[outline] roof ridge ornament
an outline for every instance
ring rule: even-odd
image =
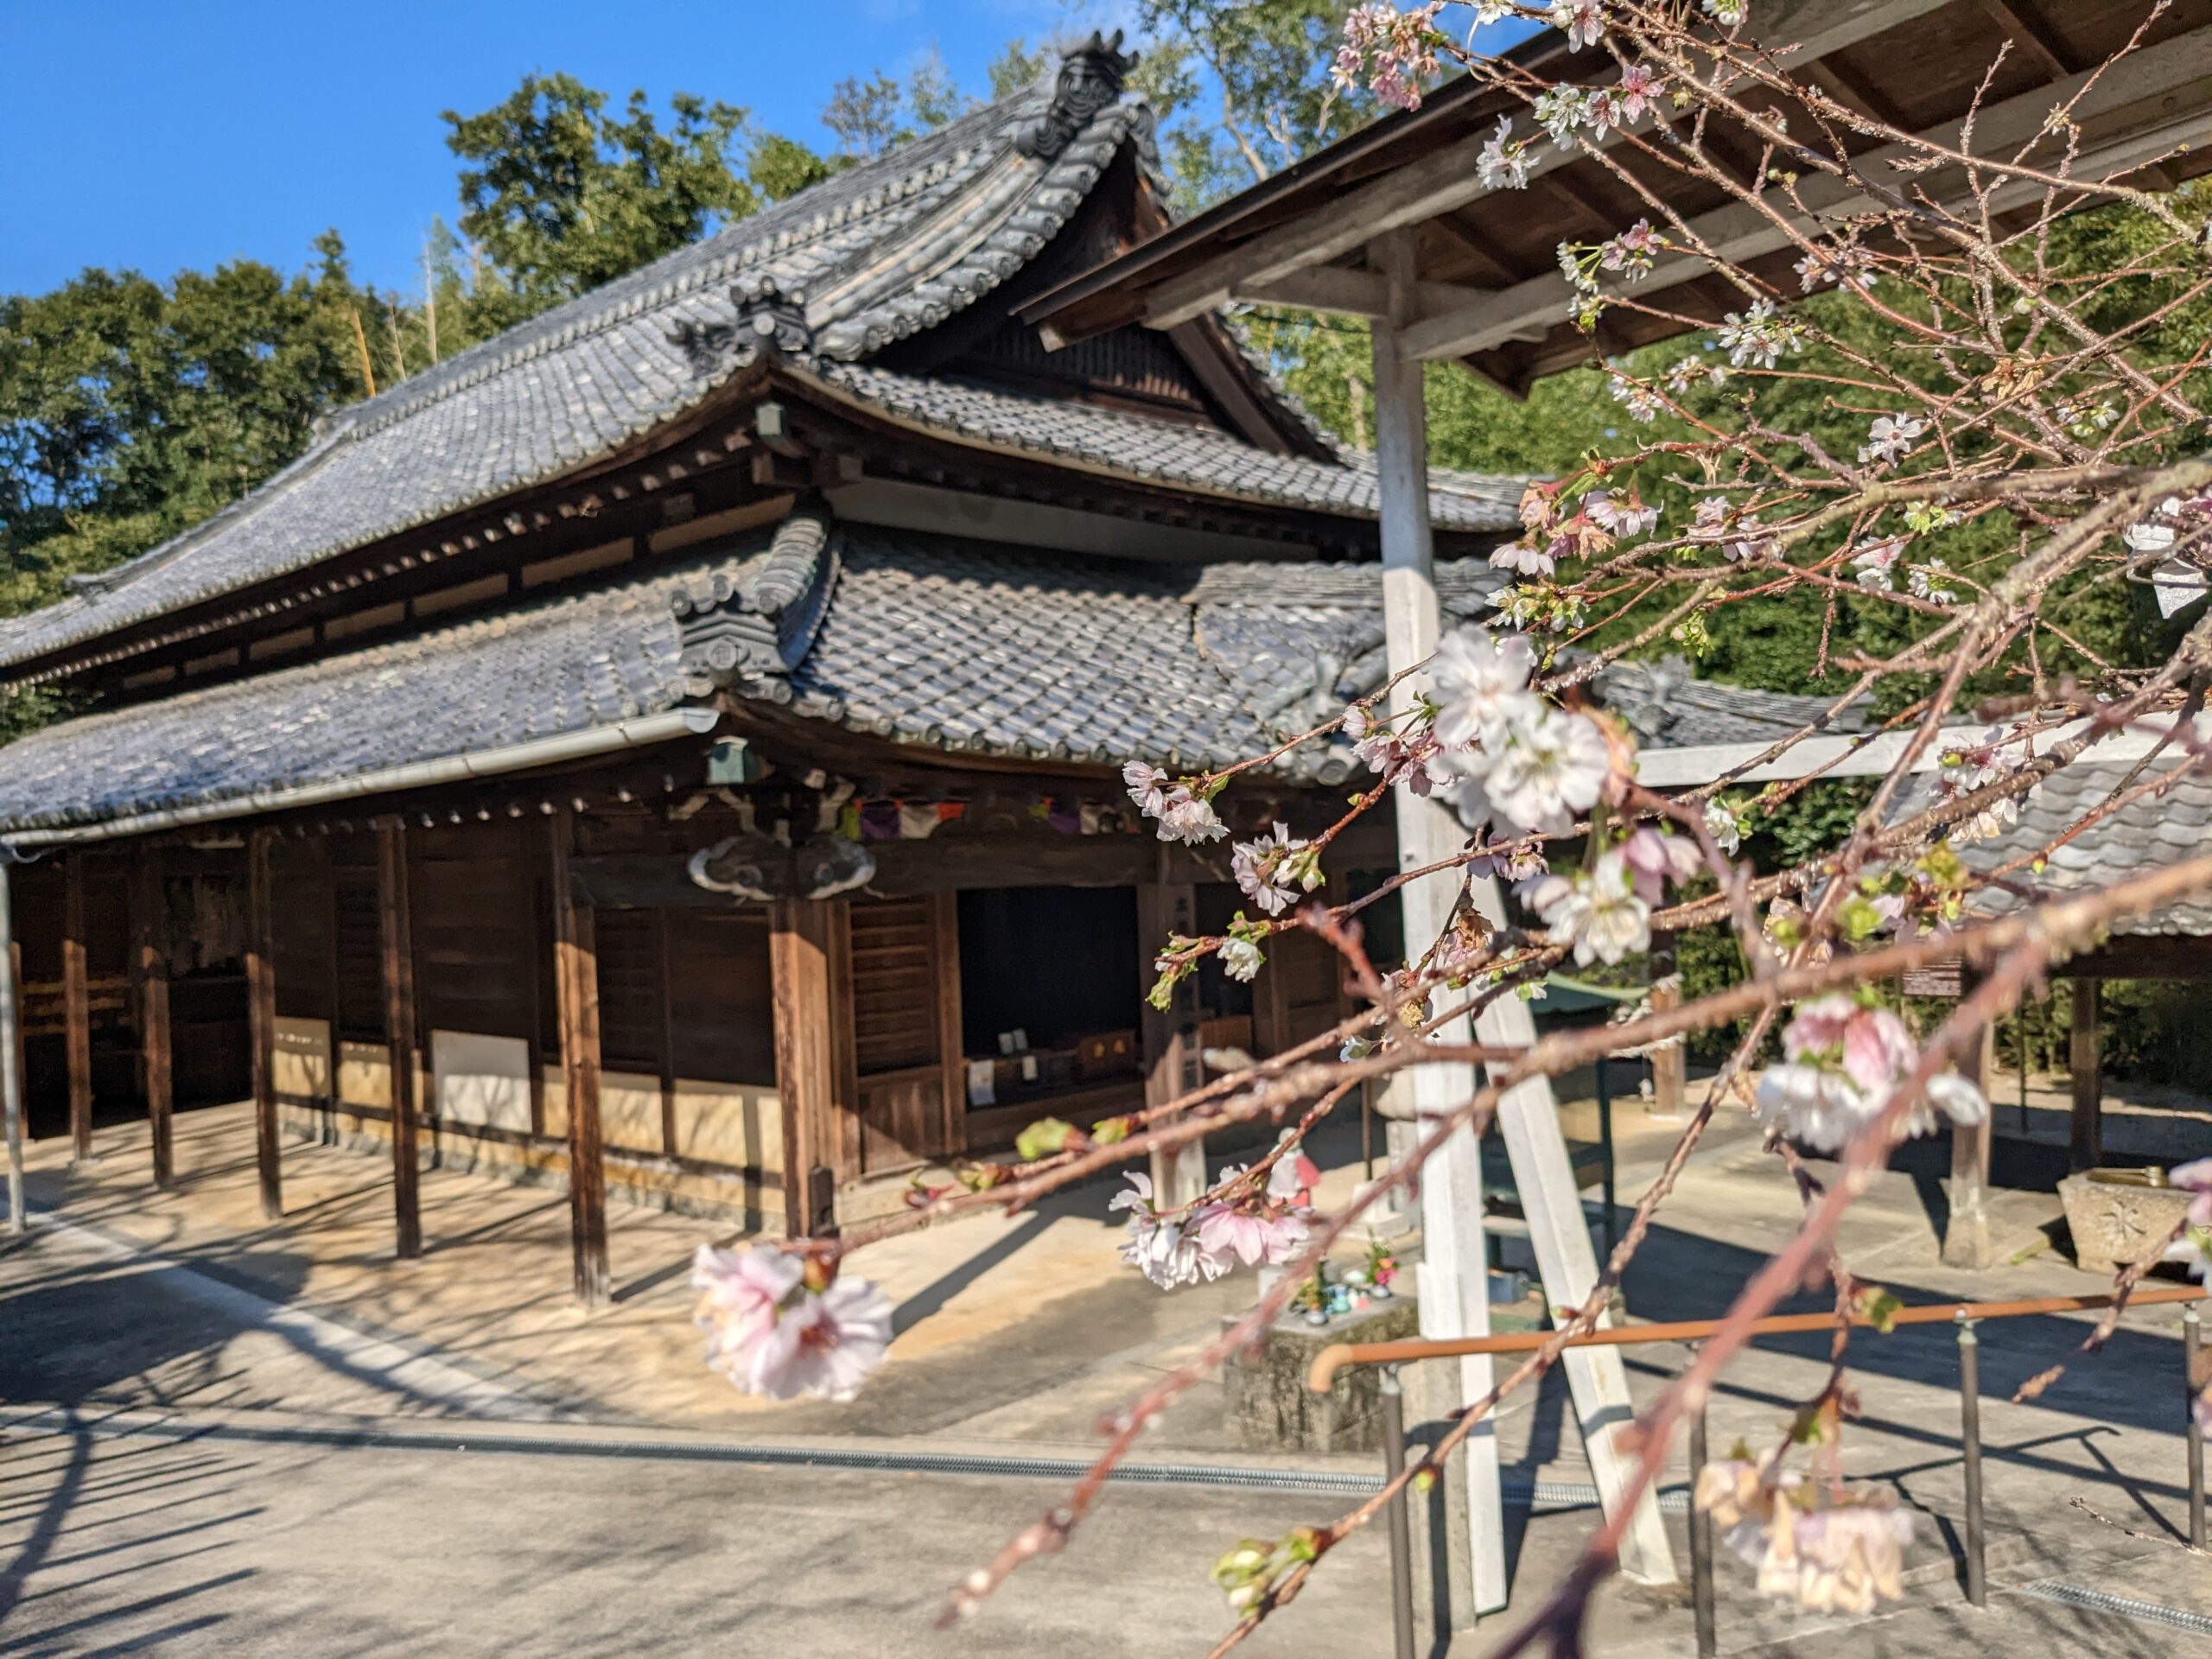
[[[691,696],[705,696],[718,690],[734,690],[786,703],[792,695],[787,678],[806,655],[826,613],[842,562],[831,538],[831,517],[820,500],[810,498],[793,508],[744,575],[717,569],[700,587],[680,588],[669,601],[679,630],[683,690]]]
[[[679,320],[666,337],[683,352],[692,370],[702,375],[715,374],[729,363],[747,364],[765,354],[795,358],[810,353],[813,335],[805,316],[804,295],[796,289],[787,294],[773,276],[766,273],[747,273],[728,292],[735,315],[728,321]]]
[[[1138,62],[1140,54],[1120,51],[1124,32],[1117,29],[1109,40],[1095,29],[1087,41],[1064,54],[1051,104],[1040,117],[1016,134],[1012,145],[1020,154],[1045,162],[1055,160],[1097,115],[1122,98],[1128,73]]]

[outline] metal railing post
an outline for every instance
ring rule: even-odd
[[[1986,1598],[1979,1377],[1979,1345],[1974,1320],[1961,1314],[1957,1322],[1965,1503],[1967,1594],[1968,1601],[1978,1608],[1986,1605]]]
[[[1407,1493],[1400,1490],[1386,1505],[1391,1584],[1395,1659],[1414,1659],[1414,1604],[1409,1513]],[[1394,1482],[1405,1470],[1402,1391],[1396,1365],[1384,1365],[1379,1381],[1385,1479]]]
[[[2197,1425],[2195,1406],[2198,1391],[2206,1385],[2201,1363],[2201,1318],[2197,1305],[2187,1306],[2182,1317],[2184,1368],[2183,1417],[2189,1497],[2189,1535],[2191,1547],[2202,1552],[2207,1546],[2206,1502],[2204,1469],[2204,1435]]]
[[[1718,1651],[1714,1575],[1714,1541],[1713,1517],[1696,1505],[1695,1494],[1700,1478],[1709,1457],[1707,1408],[1701,1402],[1690,1422],[1688,1447],[1692,1498],[1688,1519],[1693,1602],[1698,1659],[1713,1659]]]

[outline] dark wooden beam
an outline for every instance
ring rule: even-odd
[[[158,1187],[168,1187],[174,1180],[173,1119],[174,1081],[166,910],[162,881],[162,848],[156,842],[141,849],[134,868],[133,906],[134,945],[132,971],[136,982],[141,1071],[148,1114],[154,1181]]]
[[[283,1216],[278,1107],[275,1085],[275,1002],[272,909],[269,853],[274,831],[259,828],[247,836],[248,913],[246,969],[252,1094],[255,1107],[257,1162],[262,1214],[274,1222]]]
[[[397,1256],[412,1259],[422,1253],[419,1198],[418,1109],[414,1039],[416,1016],[407,840],[402,822],[391,818],[378,825],[378,893],[381,940],[381,976],[391,1123]]]
[[[2064,79],[2079,72],[2080,67],[2072,62],[2063,43],[2040,16],[2029,9],[2011,0],[1980,0],[1982,8],[2011,41],[2054,79]]]
[[[74,1159],[80,1163],[92,1157],[89,996],[86,931],[85,855],[73,852],[65,858],[65,914],[62,948],[62,967],[68,1111]]]
[[[842,902],[785,899],[772,904],[771,941],[773,1034],[782,1123],[785,1230],[793,1237],[812,1236],[834,1223],[835,1179],[838,1158],[838,1064],[832,981],[832,944]],[[828,1175],[830,1201],[824,1214],[821,1175]]]
[[[556,931],[556,983],[569,1123],[570,1204],[575,1295],[588,1307],[604,1304],[611,1290],[606,1211],[605,1160],[601,1108],[601,1053],[594,925],[592,910],[574,903],[568,867],[574,846],[575,826],[572,810],[562,807],[549,822],[549,849]]]
[[[958,937],[958,903],[957,894],[944,891],[932,896],[931,911],[935,963],[938,974],[938,1011],[944,1152],[956,1154],[966,1151],[966,1072],[963,1044],[961,968]]]
[[[2055,976],[2069,977],[2196,980],[2212,978],[2212,938],[2190,935],[2114,935],[2095,949],[2068,960],[2053,970]]]
[[[2101,1058],[2100,1050],[2098,980],[2077,976],[2074,981],[2069,1049],[2072,1090],[2070,1131],[2070,1163],[2075,1170],[2094,1169],[2101,1160]]]

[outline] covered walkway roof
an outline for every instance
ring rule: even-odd
[[[1478,374],[1517,393],[1545,374],[1591,360],[1592,344],[1567,321],[1572,295],[1554,251],[1561,241],[1595,243],[1658,211],[1606,164],[1611,162],[1683,218],[1703,244],[1784,292],[1797,292],[1796,246],[1762,209],[1640,153],[1649,122],[1608,143],[1605,159],[1540,142],[1526,190],[1495,190],[1481,183],[1477,161],[1501,116],[1541,139],[1520,99],[1463,77],[1410,112],[1392,115],[1027,305],[1021,313],[1052,341],[1076,340],[1135,321],[1164,328],[1236,301],[1380,317],[1389,310],[1387,282],[1367,250],[1386,232],[1413,231],[1418,289],[1399,346],[1408,360],[1459,359]],[[2008,154],[2035,138],[2053,105],[2079,90],[2150,11],[2147,5],[2034,0],[1787,0],[1752,8],[1745,30],[1843,110],[1950,146],[1987,76],[1974,134],[1976,154]],[[2169,185],[2212,165],[2212,0],[2179,0],[2151,26],[2150,45],[2098,76],[2075,112],[2082,130],[2073,174],[2088,178],[2144,168],[2143,182]],[[1671,252],[1636,288],[1637,299],[1687,319],[1613,308],[1597,331],[1596,350],[1614,354],[1742,309],[1746,296],[1695,255]],[[1549,30],[1505,60],[1542,75],[1610,83],[1619,72],[1604,49],[1570,54],[1560,32]],[[1764,141],[1716,119],[1706,130],[1707,152],[1744,181],[1757,178]],[[1808,172],[1800,198],[1825,219],[1846,217],[1871,201],[1857,184]],[[1961,200],[1964,175],[1955,168],[1912,175],[1910,187],[1939,202]],[[1872,181],[1886,177],[1876,137],[1845,126],[1840,135]],[[2040,203],[2031,184],[1999,192],[1999,208]],[[1787,110],[1794,130],[1814,130],[1812,112]]]

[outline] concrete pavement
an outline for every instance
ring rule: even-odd
[[[1205,1567],[1236,1539],[1325,1521],[1354,1501],[1344,1492],[1118,1485],[1066,1554],[1033,1567],[969,1632],[943,1639],[925,1628],[940,1594],[1064,1488],[1004,1471],[764,1468],[718,1455],[729,1446],[1056,1457],[1085,1456],[1097,1414],[1195,1349],[1251,1288],[1249,1278],[1162,1297],[1117,1265],[1103,1187],[1070,1195],[1035,1217],[964,1223],[878,1255],[905,1333],[880,1382],[851,1407],[760,1408],[703,1373],[687,1319],[681,1268],[702,1224],[641,1211],[614,1212],[620,1303],[589,1317],[569,1307],[559,1198],[443,1171],[425,1177],[433,1250],[421,1263],[389,1262],[382,1168],[353,1153],[287,1147],[288,1217],[268,1228],[251,1214],[249,1124],[194,1113],[188,1179],[177,1193],[151,1196],[123,1130],[95,1169],[68,1172],[42,1147],[33,1192],[63,1222],[0,1248],[0,1651],[584,1653],[659,1649],[818,1653],[1038,1652],[1074,1643],[1087,1655],[1201,1652],[1228,1623]],[[2012,1659],[2046,1654],[2212,1652],[2212,1637],[2064,1605],[2021,1586],[2082,1583],[2183,1614],[2212,1615],[2207,1562],[2183,1550],[2175,1311],[2144,1310],[2033,1405],[2003,1396],[2080,1340],[2085,1320],[2050,1317],[1984,1328],[1989,1503],[2004,1549],[1990,1610],[1963,1609],[1943,1541],[1961,1510],[1952,1337],[1940,1327],[1853,1338],[1858,1410],[1840,1455],[1850,1477],[1886,1482],[1922,1511],[1923,1581],[1903,1607],[1853,1624],[1802,1619],[1767,1606],[1733,1562],[1721,1563],[1723,1652],[1922,1656],[1999,1643]],[[1743,1122],[1731,1119],[1694,1161],[1629,1287],[1637,1317],[1709,1314],[1796,1223],[1796,1194]],[[1914,1157],[1866,1197],[1841,1240],[1853,1268],[1912,1300],[2088,1289],[2023,1208],[2016,1259],[1980,1274],[1942,1268],[1935,1249],[1941,1193]],[[1379,1539],[1361,1535],[1252,1650],[1387,1653],[1387,1600]],[[1825,1338],[1766,1344],[1733,1367],[1713,1409],[1713,1444],[1767,1440],[1825,1372]],[[1501,1414],[1509,1480],[1570,1489],[1588,1478],[1559,1386],[1548,1386]],[[1372,1459],[1255,1458],[1228,1446],[1212,1383],[1198,1389],[1143,1449],[1148,1459],[1364,1476]],[[1687,1607],[1616,1583],[1594,1605],[1589,1651],[1632,1659],[1689,1652]],[[1517,1615],[1537,1606],[1587,1536],[1591,1513],[1537,1508],[1509,1539]],[[1633,1198],[1674,1130],[1623,1113],[1623,1196]],[[516,1433],[675,1447],[651,1455],[482,1447]],[[1688,1357],[1656,1344],[1631,1353],[1635,1391],[1648,1401]],[[1492,1649],[1513,1616],[1465,1637],[1461,1653]],[[1355,1179],[1341,1145],[1331,1182]]]

